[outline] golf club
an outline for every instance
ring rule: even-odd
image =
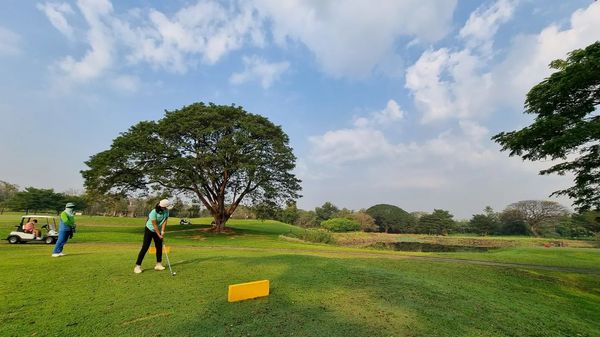
[[[176,274],[177,273],[172,271],[174,270],[172,270],[169,258],[167,251],[165,242],[163,237],[163,245],[165,254],[167,259],[167,263],[172,276],[175,276]]]

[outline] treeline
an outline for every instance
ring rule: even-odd
[[[102,195],[90,193],[79,194],[75,192],[58,193],[51,189],[43,189],[28,187],[21,191],[17,185],[0,181],[0,214],[6,210],[15,211],[21,211],[27,213],[53,212],[60,213],[67,202],[75,202],[77,212],[90,215],[141,217],[146,216],[165,195],[158,195],[143,197],[125,197],[121,195]],[[206,210],[202,210],[199,204],[187,203],[176,197],[174,203],[174,208],[171,213],[173,216],[186,217],[192,217],[211,216]]]
[[[565,207],[554,201],[526,200],[508,205],[504,210],[497,212],[490,207],[486,207],[481,214],[474,214],[470,220],[455,220],[453,214],[444,209],[435,209],[431,212],[408,212],[394,205],[380,204],[356,211],[338,207],[329,201],[313,210],[302,210],[292,203],[283,208],[273,204],[260,204],[251,207],[240,205],[231,217],[241,219],[272,219],[306,228],[321,228],[334,232],[358,231],[371,232],[446,235],[455,233],[485,235],[520,235],[579,238],[600,236],[600,211],[588,211],[580,213],[570,213]],[[89,193],[78,195],[74,193],[57,193],[50,189],[41,189],[30,187],[21,190],[15,185],[0,180],[0,213],[5,210],[22,211],[28,213],[44,211],[49,212],[61,212],[66,202],[76,202],[78,212],[90,215],[99,215],[141,217],[146,216],[165,195],[159,195],[143,197],[126,197],[119,195],[97,195]],[[199,204],[175,197],[172,216],[189,218],[210,217],[210,212]]]
[[[313,210],[300,210],[292,203],[285,208],[264,207],[256,209],[258,218],[269,218],[307,228],[323,228],[334,232],[353,231],[424,234],[440,235],[457,234],[498,235],[521,235],[577,238],[600,237],[600,211],[588,211],[580,213],[570,213],[565,207],[554,201],[532,200],[524,200],[509,205],[499,213],[488,206],[479,214],[474,214],[470,220],[455,220],[453,214],[444,209],[435,209],[431,212],[408,212],[394,205],[381,204],[357,211],[348,210],[344,208],[340,209],[331,202],[327,202]]]

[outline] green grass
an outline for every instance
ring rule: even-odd
[[[210,222],[194,218],[192,226],[170,225],[167,242],[172,248],[170,258],[177,276],[152,270],[154,255],[148,254],[144,262],[145,272],[136,276],[132,271],[143,233],[143,219],[80,217],[78,233],[65,249],[67,257],[50,258],[51,247],[43,244],[0,245],[0,318],[0,336],[62,335],[109,336],[432,336],[600,336],[600,275],[551,271],[404,258],[411,255],[539,264],[551,266],[567,266],[600,270],[600,253],[599,249],[516,247],[481,253],[443,253],[411,254],[285,241],[279,238],[280,234],[300,229],[272,221],[233,221],[227,224],[236,229],[233,235],[216,235],[199,231]],[[268,278],[271,282],[271,295],[265,298],[235,303],[226,302],[227,285]],[[0,216],[0,234],[10,231],[12,215]]]

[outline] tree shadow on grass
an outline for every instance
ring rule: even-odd
[[[545,319],[547,312],[554,307],[547,302],[548,293],[556,294],[568,305],[579,301],[577,297],[567,291],[562,292],[554,280],[545,280],[543,285],[532,279],[521,283],[522,273],[493,267],[461,266],[410,261],[384,261],[330,258],[290,254],[259,257],[222,258],[206,262],[235,264],[233,270],[222,269],[222,275],[212,276],[212,282],[231,284],[266,279],[271,280],[271,296],[264,298],[234,303],[226,303],[226,293],[214,300],[195,316],[176,326],[176,334],[216,336],[419,336],[514,335],[534,335],[544,330],[554,334],[597,331],[588,323],[583,330],[574,324],[584,312],[567,316],[555,316],[551,322]],[[557,289],[538,293],[531,293],[531,289],[557,286]],[[269,266],[284,266],[279,273]],[[537,321],[536,325],[531,325],[529,321]]]

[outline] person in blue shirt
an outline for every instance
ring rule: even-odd
[[[162,248],[163,246],[162,241],[169,216],[169,211],[172,207],[170,201],[166,199],[162,199],[149,214],[146,223],[142,248],[139,253],[134,269],[134,273],[138,274],[142,272],[141,264],[150,246],[151,241],[154,240],[156,251],[156,258],[157,262],[154,269],[160,272],[166,268],[162,264]]]
[[[65,209],[60,215],[59,235],[52,254],[52,257],[60,257],[66,255],[62,252],[65,245],[69,238],[72,238],[76,228],[74,212],[75,204],[71,202],[66,204]]]

